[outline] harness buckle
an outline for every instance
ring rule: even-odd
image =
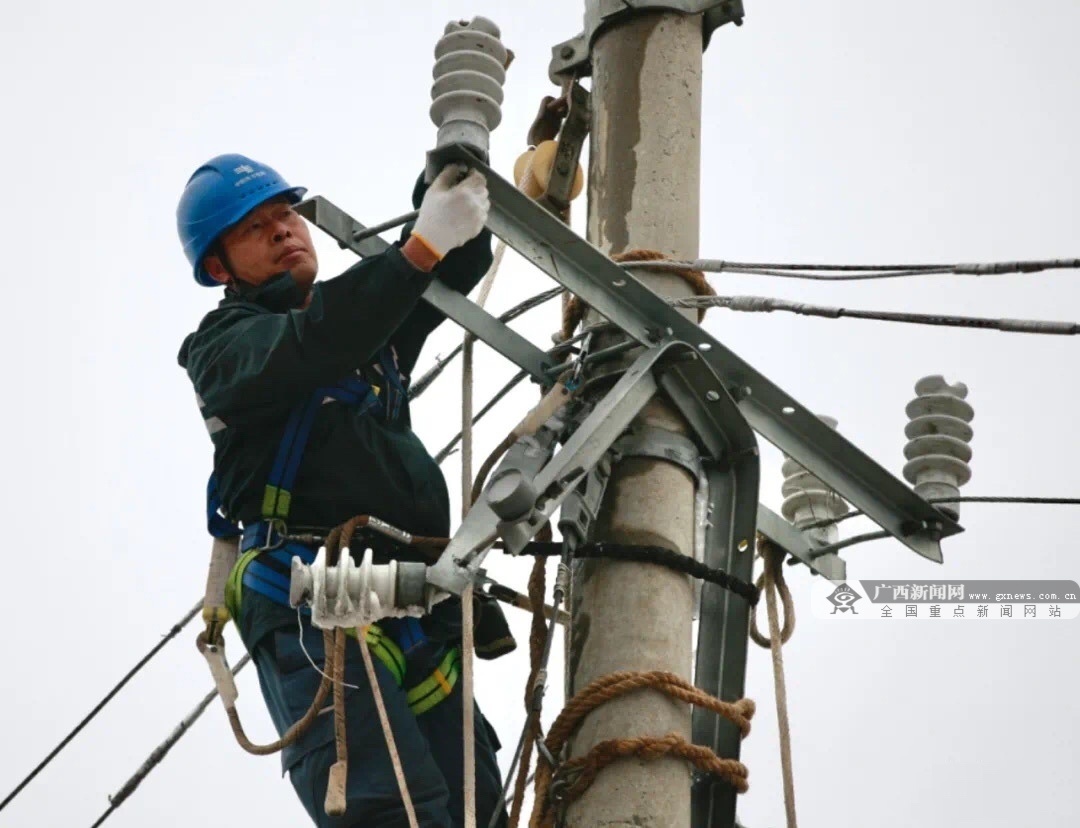
[[[265,520],[266,526],[266,536],[263,544],[261,548],[263,552],[276,550],[283,547],[286,543],[288,539],[288,530],[286,522],[283,518],[269,518]],[[277,540],[273,541],[276,533]]]

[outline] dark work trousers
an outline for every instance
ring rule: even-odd
[[[327,817],[324,806],[330,768],[336,761],[331,702],[307,735],[283,754],[283,766],[308,814],[319,828],[408,828],[409,823],[356,639],[348,638],[345,681],[357,689],[346,689],[346,727],[348,748],[347,811],[343,817]],[[426,712],[414,716],[407,703],[405,693],[386,666],[373,656],[379,684],[420,828],[458,828],[463,825],[463,703],[460,679],[451,695]],[[280,734],[303,714],[313,699],[320,677],[300,648],[297,631],[279,630],[268,635],[254,653],[264,697]],[[500,807],[501,779],[495,753],[499,746],[494,731],[474,704],[476,751],[476,796],[478,825],[486,828],[493,812],[500,809],[499,828],[505,828],[507,818],[504,807]],[[316,663],[323,668],[323,634],[305,622],[304,644]]]

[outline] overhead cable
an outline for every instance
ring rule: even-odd
[[[928,502],[932,504],[943,503],[984,503],[1034,505],[1080,505],[1080,498],[1054,497],[986,496],[964,496],[962,497],[932,498]],[[800,530],[806,530],[834,525],[848,519],[860,516],[865,513],[861,510],[853,510],[836,518],[825,519],[799,526]]]
[[[519,372],[492,398],[485,405],[471,420],[473,425],[480,421],[484,416],[516,386],[529,375],[525,370]],[[441,464],[452,454],[462,437],[460,430],[443,449],[438,452],[434,458],[437,464]]]
[[[153,750],[147,759],[127,782],[113,795],[109,797],[110,806],[90,828],[99,828],[116,809],[132,794],[145,778],[164,758],[171,749],[199,718],[218,694],[216,688],[206,695],[193,710],[189,713],[160,745]],[[232,669],[233,676],[239,673],[252,659],[247,653]]]
[[[826,281],[848,281],[934,275],[995,275],[1015,273],[1030,273],[1054,269],[1080,269],[1080,259],[1062,259],[989,263],[931,264],[914,265],[798,264],[733,262],[717,259],[696,259],[692,261],[628,261],[619,263],[625,268],[647,264],[651,270],[669,270],[692,269],[717,273],[721,272],[795,279]]]
[[[919,314],[900,312],[854,310],[845,308],[821,306],[768,297],[746,296],[711,296],[680,299],[670,302],[675,307],[697,308],[706,307],[720,307],[743,312],[764,312],[783,311],[804,315],[831,318],[844,317],[928,325],[985,329],[1024,333],[1060,335],[1075,335],[1080,333],[1080,323],[1036,320],[996,319],[937,314]]]
[[[203,602],[199,600],[170,630],[105,696],[7,796],[0,804],[0,812],[30,783],[117,694],[143,667],[201,611]]]
[[[437,358],[435,366],[430,369],[421,377],[413,383],[409,391],[409,397],[410,401],[419,397],[442,372],[450,362],[462,352],[463,345],[459,343],[445,358]],[[526,312],[540,306],[562,294],[565,289],[560,286],[533,296],[517,305],[498,317],[499,321],[506,323],[522,315]]]

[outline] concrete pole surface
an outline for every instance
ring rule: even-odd
[[[590,155],[588,237],[595,245],[612,254],[635,248],[655,249],[675,258],[694,259],[698,255],[699,221],[702,18],[657,12],[644,13],[603,33],[593,45],[592,126]],[[568,697],[596,678],[621,670],[666,670],[688,678],[691,673],[691,623],[694,589],[689,577],[656,566],[610,561],[576,561],[572,589],[573,617],[568,649]],[[679,466],[655,459],[628,458],[614,468],[594,538],[612,542],[660,545],[693,555],[695,480]],[[690,825],[690,770],[682,759],[666,758],[654,761],[621,759],[604,769],[587,792],[567,809],[569,828],[677,828]],[[582,756],[599,741],[676,733],[691,740],[691,709],[656,691],[642,690],[603,705],[586,718],[572,742],[572,756]],[[684,433],[687,427],[673,407],[658,398],[648,403],[639,422]],[[635,274],[658,293],[687,297],[694,292],[676,275],[642,272]]]

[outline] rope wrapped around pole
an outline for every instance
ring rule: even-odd
[[[748,790],[748,769],[740,761],[718,757],[711,749],[691,744],[677,734],[668,734],[662,737],[644,737],[610,740],[597,745],[586,755],[563,763],[556,771],[542,753],[538,759],[535,786],[535,799],[530,828],[553,828],[556,819],[552,793],[568,772],[580,774],[559,793],[560,804],[564,806],[585,791],[602,768],[621,757],[635,756],[645,759],[654,759],[669,755],[681,756],[703,771],[725,780],[741,793]],[[544,743],[548,754],[555,756],[561,751],[586,715],[607,701],[637,690],[648,689],[658,690],[677,700],[703,707],[727,718],[738,727],[743,738],[750,733],[750,722],[756,709],[755,703],[747,698],[729,703],[707,694],[676,674],[664,671],[639,672],[621,671],[597,679],[568,701],[552,726]]]

